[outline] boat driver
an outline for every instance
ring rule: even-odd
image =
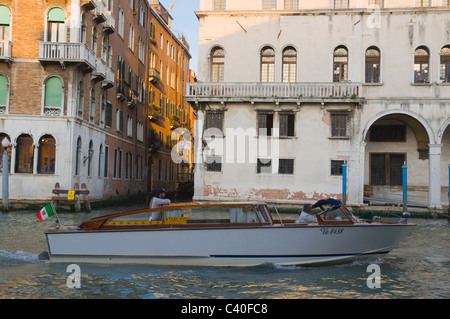
[[[168,205],[171,203],[170,199],[166,199],[165,197],[168,191],[163,188],[159,188],[155,191],[154,195],[155,195],[151,200],[149,206],[150,209],[155,208],[163,206]],[[159,211],[155,212],[153,212],[151,218],[150,216],[150,221],[153,221],[160,220],[161,216]]]
[[[297,223],[315,223],[317,222],[317,218],[313,215],[312,214],[312,205],[310,204],[304,204],[303,209],[300,213],[299,217],[296,222]]]

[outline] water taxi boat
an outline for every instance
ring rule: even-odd
[[[306,224],[298,223],[294,220],[283,220],[276,209],[265,203],[177,204],[151,209],[147,208],[128,211],[89,219],[76,226],[54,226],[45,233],[48,244],[50,262],[79,263],[128,263],[164,265],[229,266],[252,266],[268,263],[283,265],[319,265],[343,263],[357,259],[384,255],[390,252],[408,233],[415,226],[404,220],[397,222],[386,222],[370,220],[359,220],[338,200],[322,200],[313,205],[321,210],[316,214],[317,222]],[[158,220],[153,220],[155,216],[159,216]],[[275,212],[273,217],[271,211]]]

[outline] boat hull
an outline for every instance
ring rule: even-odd
[[[167,265],[225,266],[254,266],[267,263],[283,265],[322,265],[343,263],[363,258],[383,256],[391,251],[407,234],[412,229],[411,224],[356,224],[337,226],[311,225],[307,226],[296,225],[252,227],[200,228],[181,228],[134,230],[113,230],[46,232],[50,261],[66,263],[125,263]]]

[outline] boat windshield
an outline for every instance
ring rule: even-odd
[[[266,205],[245,205],[241,206],[235,205],[212,205],[178,206],[171,206],[163,207],[159,210],[148,211],[131,215],[118,216],[110,219],[104,224],[107,226],[135,225],[168,224],[195,224],[200,223],[217,224],[270,223],[271,219],[268,211]]]

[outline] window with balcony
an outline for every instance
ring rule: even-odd
[[[380,56],[381,58],[380,50],[376,47],[370,47],[366,50],[365,57],[365,82],[368,83],[380,83]]]
[[[284,9],[287,10],[298,10],[299,8],[299,0],[285,0],[284,3]]]
[[[60,8],[56,7],[49,10],[47,17],[47,32],[46,41],[53,42],[67,42],[66,36],[65,17],[65,12]]]
[[[334,8],[337,9],[345,9],[349,8],[349,0],[334,0]]]
[[[446,45],[448,46],[443,47],[440,52],[440,81],[443,83],[450,83],[450,45]]]
[[[214,9],[215,11],[219,11],[226,10],[226,0],[214,0]]]
[[[340,82],[347,81],[348,79],[348,52],[347,48],[343,46],[340,46],[335,49],[333,59],[333,82]]]
[[[297,62],[297,54],[296,50],[292,47],[288,47],[283,50],[282,71],[282,81],[285,82],[296,82]]]
[[[261,51],[260,64],[261,82],[274,82],[275,80],[275,52],[273,48],[269,47],[264,47]]]
[[[50,115],[60,115],[62,107],[63,101],[63,83],[61,79],[55,76],[52,76],[47,79],[45,83],[44,104],[44,113]],[[54,113],[56,114],[48,114],[48,112]]]
[[[216,47],[212,49],[211,54],[211,82],[223,82],[224,80],[224,70],[225,54],[223,49],[219,47]]]
[[[263,0],[263,9],[266,10],[276,10],[277,8],[277,0]]]
[[[26,134],[23,134],[18,137],[16,145],[16,154],[15,173],[33,173],[33,163],[34,151],[33,140],[31,136]]]
[[[4,114],[7,113],[8,104],[9,92],[8,87],[9,87],[8,83],[8,79],[3,75],[0,75],[0,114]]]
[[[3,5],[0,5],[0,56],[5,56],[5,45],[7,45],[6,41],[10,41],[10,12],[9,8]]]
[[[429,7],[430,5],[430,0],[415,0],[415,6],[418,7]]]
[[[423,46],[416,48],[414,55],[414,83],[429,83],[429,51],[427,47]]]
[[[39,140],[38,163],[38,167],[37,172],[41,174],[55,174],[56,152],[56,141],[53,136],[49,135],[45,135]]]

